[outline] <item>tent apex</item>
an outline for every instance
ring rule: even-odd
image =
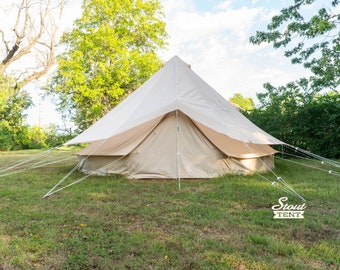
[[[169,65],[167,64],[176,63],[174,64],[178,63],[183,64],[190,69],[191,69],[191,65],[182,60],[178,55],[174,55],[171,59],[165,62],[164,65]]]

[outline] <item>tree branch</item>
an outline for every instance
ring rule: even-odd
[[[2,42],[4,43],[6,49],[6,53],[8,53],[9,49],[8,42],[6,42],[4,33],[0,28],[0,33],[2,38]]]
[[[22,0],[18,10],[13,29],[15,37],[14,44],[11,48],[5,38],[4,32],[0,30],[0,33],[2,40],[6,47],[6,54],[0,64],[0,74],[5,72],[6,68],[14,62],[19,60],[24,56],[29,54],[38,59],[41,55],[44,60],[42,66],[33,68],[37,71],[31,72],[24,72],[28,74],[18,84],[22,87],[32,81],[38,79],[47,73],[54,63],[55,50],[58,28],[58,19],[60,21],[66,0],[59,0],[57,5],[52,6],[54,1],[48,0],[41,0],[37,2],[29,0]],[[54,17],[59,17],[56,21]],[[54,9],[60,9],[56,11],[56,13]],[[29,71],[27,67],[25,71]],[[21,74],[18,79],[22,76]]]

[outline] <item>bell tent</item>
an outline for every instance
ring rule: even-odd
[[[265,171],[274,167],[274,155],[276,151],[268,145],[283,144],[283,143],[262,130],[245,117],[195,73],[191,70],[190,66],[176,56],[165,63],[162,68],[140,87],[107,114],[82,133],[66,144],[91,143],[78,153],[81,163],[80,170],[89,174],[122,174],[129,178],[210,178],[230,173],[247,173]]]

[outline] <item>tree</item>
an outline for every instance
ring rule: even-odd
[[[337,91],[332,91],[325,94],[317,95],[311,100],[303,95],[293,83],[286,87],[280,87],[276,88],[269,84],[264,84],[268,92],[257,95],[260,102],[261,106],[248,113],[248,118],[260,127],[272,135],[287,143],[326,157],[333,158],[340,158],[340,95]]]
[[[35,126],[31,127],[25,123],[25,118],[24,111],[32,105],[31,99],[27,92],[22,90],[15,94],[12,92],[13,88],[16,83],[16,80],[10,76],[0,75],[0,150],[8,150],[27,149],[58,146],[70,139],[70,135],[65,134],[61,134],[55,126],[52,126],[45,128]]]
[[[284,56],[291,58],[292,64],[303,64],[303,66],[311,71],[313,75],[309,78],[311,94],[316,93],[325,88],[333,90],[338,88],[340,84],[340,34],[339,27],[340,23],[339,0],[330,0],[328,6],[324,5],[318,9],[314,8],[315,14],[309,18],[303,16],[304,8],[318,4],[316,0],[295,0],[293,5],[281,10],[280,14],[273,17],[270,24],[266,27],[268,31],[257,31],[255,36],[250,37],[250,42],[254,44],[260,44],[264,42],[272,44],[274,48],[285,48]]]
[[[340,83],[340,33],[338,28],[340,23],[339,0],[329,1],[328,6],[324,4],[318,8],[315,7],[320,3],[314,0],[294,0],[294,4],[281,10],[280,14],[272,18],[271,22],[267,27],[267,31],[257,31],[255,36],[249,39],[253,44],[270,43],[275,49],[284,48],[284,55],[290,58],[293,64],[301,64],[313,74],[308,78],[302,78],[294,82],[290,82],[284,86],[275,87],[268,83],[264,85],[267,92],[257,94],[261,106],[250,113],[249,118],[262,128],[283,141],[327,157],[339,157],[340,142],[339,133],[340,112],[338,91]],[[320,90],[328,90],[327,94],[320,94]],[[307,10],[315,12],[309,17]],[[314,5],[313,9],[309,8]]]
[[[21,138],[24,130],[23,125],[24,120],[24,116],[23,112],[31,105],[31,101],[28,95],[24,90],[14,94],[12,90],[16,82],[14,78],[0,74],[0,140],[0,150],[9,150],[15,148],[19,148]]]
[[[336,92],[330,92],[326,94],[319,95],[311,102],[297,109],[296,117],[292,118],[290,140],[291,144],[295,145],[326,157],[335,158],[340,159],[340,95]]]
[[[249,98],[243,97],[244,96],[240,93],[235,93],[234,96],[229,99],[229,101],[237,105],[241,108],[246,111],[250,111],[256,108],[253,101],[252,98],[248,97]]]
[[[65,0],[21,0],[7,5],[3,3],[1,7],[3,14],[9,16],[3,21],[10,22],[6,24],[7,29],[0,27],[0,75],[10,75],[15,78],[16,82],[12,87],[13,95],[17,94],[27,84],[44,76],[54,64],[59,21],[65,4]],[[15,13],[10,12],[15,9]]]
[[[76,21],[74,29],[69,33],[65,33],[62,38],[62,44],[66,50],[58,59],[58,71],[51,84],[51,92],[58,95],[61,101],[59,105],[61,110],[71,112],[75,123],[82,129],[86,128],[117,104],[127,95],[148,79],[150,75],[160,68],[161,62],[156,54],[157,50],[164,47],[167,35],[165,31],[165,23],[161,20],[163,16],[160,4],[157,0],[85,0],[83,4],[83,12],[81,18]]]
[[[55,60],[55,53],[58,28],[58,23],[64,7],[65,0],[56,1],[48,0],[22,0],[18,1],[11,1],[1,2],[0,48],[0,149],[6,149],[6,150],[23,148],[23,142],[27,134],[28,127],[24,125],[25,116],[24,112],[32,103],[30,98],[26,91],[23,89],[27,84],[44,76],[53,65]]]

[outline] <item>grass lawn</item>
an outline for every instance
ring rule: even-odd
[[[272,205],[278,204],[279,197],[288,196],[290,204],[303,204],[300,200],[279,190],[258,176],[245,176],[233,175],[207,180],[183,180],[180,192],[176,180],[130,180],[118,177],[91,177],[80,183],[44,199],[42,197],[49,189],[71,170],[75,163],[71,160],[56,164],[0,178],[0,269],[241,269],[339,269],[340,265],[340,227],[339,210],[340,206],[339,177],[286,162],[278,159],[276,173],[286,179],[294,189],[305,197],[307,208],[303,219],[273,219]],[[0,152],[0,166],[19,159],[33,151]],[[73,177],[82,177],[77,171]]]

